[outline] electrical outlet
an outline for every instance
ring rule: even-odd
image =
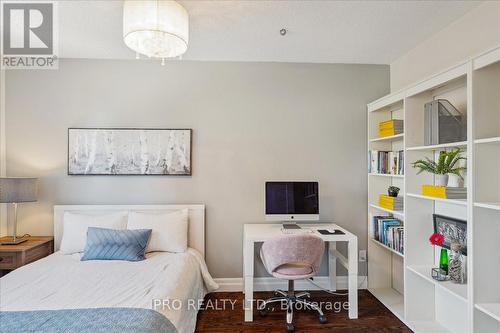
[[[366,250],[360,250],[359,253],[359,261],[362,262],[366,262],[367,258],[367,254]]]

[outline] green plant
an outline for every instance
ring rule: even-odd
[[[462,171],[466,171],[466,167],[457,166],[457,163],[461,160],[466,160],[466,157],[460,156],[463,151],[458,148],[448,151],[440,151],[437,162],[427,158],[415,161],[412,165],[414,168],[418,168],[420,169],[417,174],[419,174],[424,171],[435,174],[454,174],[458,176],[463,180]]]

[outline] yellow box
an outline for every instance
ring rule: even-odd
[[[395,119],[391,119],[391,120],[384,121],[379,123],[378,125],[379,133],[379,137],[385,137],[394,135],[399,134],[395,129]]]
[[[395,135],[395,131],[394,129],[391,129],[387,130],[379,130],[379,137],[384,137],[391,136]]]
[[[393,197],[387,196],[389,195],[380,194],[379,197],[379,205],[380,207],[392,210],[394,210],[394,202],[395,198]]]
[[[379,123],[379,128],[393,128],[394,126],[394,120],[392,119],[390,120],[384,121]]]
[[[426,185],[422,185],[422,195],[440,198],[446,199],[446,187],[444,186]]]

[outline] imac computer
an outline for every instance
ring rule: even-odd
[[[265,197],[266,221],[292,222],[301,221],[315,221],[319,220],[319,193],[318,182],[278,182],[273,181],[265,183]],[[296,223],[284,223],[284,228],[293,228]]]

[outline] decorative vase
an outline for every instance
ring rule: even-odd
[[[448,181],[447,186],[450,187],[461,187],[463,186],[463,182],[461,178],[457,175],[453,174],[448,174]]]
[[[448,174],[435,174],[435,185],[438,186],[447,186],[448,182],[449,176]]]
[[[447,249],[443,248],[442,248],[440,253],[439,268],[448,274],[448,253]]]
[[[451,248],[451,252],[449,260],[448,268],[450,280],[455,283],[461,284],[465,284],[467,279],[466,262],[465,258],[461,253],[461,247],[459,241],[453,240],[450,247]]]

